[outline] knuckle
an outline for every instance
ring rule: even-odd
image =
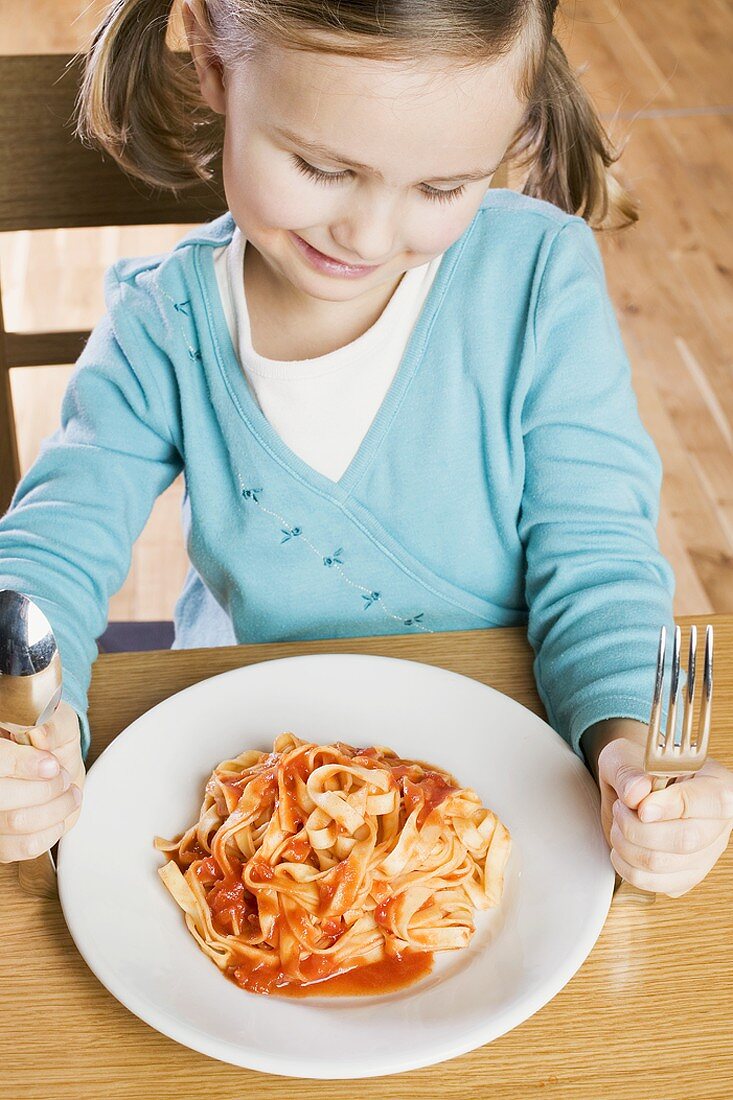
[[[647,871],[654,873],[659,873],[667,870],[667,862],[666,853],[660,851],[655,849],[643,848],[639,850],[638,859],[638,863],[640,867]]]
[[[20,754],[18,750],[18,746],[13,742],[2,740],[0,743],[0,770],[3,775],[12,778],[22,776],[23,771]]]
[[[686,824],[682,828],[679,838],[679,851],[685,854],[693,853],[701,849],[703,846],[702,836],[698,827]]]
[[[670,858],[668,853],[656,850],[650,850],[649,870],[655,873],[664,873],[670,870]]]
[[[8,830],[11,834],[22,834],[28,832],[29,820],[29,815],[27,809],[23,808],[19,808],[8,811],[5,817]]]
[[[682,812],[681,816],[684,818],[693,816],[689,787],[682,783],[678,785],[680,803],[681,801]]]
[[[638,855],[638,862],[640,867],[650,871],[655,871],[658,869],[657,864],[657,853],[650,849],[642,848]]]
[[[22,779],[35,778],[37,774],[36,770],[40,754],[36,748],[32,746],[19,745],[14,742],[9,744],[9,749],[3,754],[2,763],[2,773],[11,778],[18,778]]]

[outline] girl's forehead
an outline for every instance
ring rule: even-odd
[[[245,64],[270,77],[271,90],[289,90],[311,97],[361,95],[369,98],[404,102],[408,109],[417,107],[418,103],[431,103],[453,97],[457,100],[473,99],[482,92],[514,96],[526,63],[525,52],[519,44],[500,57],[469,64],[451,56],[431,54],[421,58],[379,60],[350,55],[298,50],[272,45],[265,46]]]
[[[499,58],[468,65],[453,58],[434,55],[420,59],[387,61],[317,52],[307,52],[269,45],[231,74],[231,107],[236,110],[241,91],[241,109],[264,125],[284,126],[307,139],[327,141],[344,153],[362,148],[367,150],[372,139],[404,140],[411,146],[445,142],[460,146],[486,147],[487,141],[509,139],[520,122],[526,106],[517,96],[523,60],[518,48]],[[457,170],[468,168],[457,164]]]

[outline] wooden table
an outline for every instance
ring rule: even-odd
[[[485,1047],[435,1067],[386,1078],[349,1082],[300,1081],[255,1073],[212,1060],[157,1033],[117,1002],[87,969],[67,931],[58,901],[29,897],[19,890],[14,866],[0,866],[3,950],[0,960],[1,1059],[0,1096],[13,1100],[113,1100],[198,1100],[267,1100],[396,1100],[400,1098],[482,1100],[572,1100],[729,1100],[733,1094],[733,860],[730,849],[703,884],[681,899],[658,898],[652,906],[635,905],[623,886],[616,896],[601,936],[583,967],[553,1001],[519,1027]],[[302,653],[347,652],[385,654],[443,666],[488,683],[542,714],[531,672],[531,653],[522,630],[500,629],[419,636],[398,636],[100,657],[94,669],[90,713],[94,739],[89,762],[133,719],[170,694],[211,675],[253,662]],[[733,616],[715,616],[716,652],[713,748],[715,757],[733,766]]]

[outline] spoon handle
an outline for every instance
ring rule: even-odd
[[[40,856],[27,860],[18,861],[18,881],[21,889],[30,894],[42,897],[51,897],[58,896],[58,889],[56,864],[50,850]],[[7,722],[3,725],[17,744],[32,745],[32,740],[27,729],[15,726]]]

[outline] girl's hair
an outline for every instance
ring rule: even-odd
[[[523,192],[549,201],[571,213],[578,213],[596,228],[627,225],[638,219],[634,202],[608,170],[618,157],[596,112],[553,33],[556,0],[258,0],[194,0],[198,18],[208,29],[215,61],[227,70],[248,58],[262,41],[290,48],[385,60],[409,60],[434,55],[467,65],[495,60],[520,42],[526,58],[518,92],[528,103],[525,115],[505,160],[527,170]],[[77,137],[109,153],[124,170],[156,187],[177,191],[212,176],[209,166],[222,149],[223,119],[208,108],[201,97],[197,75],[189,57],[169,49],[167,39],[174,0],[114,0],[94,35],[85,59],[84,75],[77,103]]]

